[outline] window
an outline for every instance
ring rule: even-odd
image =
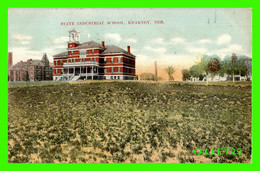
[[[113,63],[113,58],[111,58],[111,63]]]
[[[96,62],[96,58],[94,58],[94,62]]]
[[[106,63],[106,58],[104,58],[104,63]]]
[[[120,76],[118,76],[118,79],[120,79]]]
[[[116,76],[114,76],[114,79],[116,79]]]
[[[112,79],[113,79],[113,76],[109,77]]]
[[[86,55],[86,50],[82,49],[80,51],[80,55]]]
[[[111,67],[111,73],[113,73],[113,67]]]
[[[94,54],[94,49],[92,49],[92,54]]]
[[[105,67],[104,69],[104,73],[107,73],[107,71]]]
[[[122,58],[118,57],[118,63],[121,63],[121,59]]]
[[[118,72],[120,72],[120,67],[118,67]]]

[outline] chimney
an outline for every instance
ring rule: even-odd
[[[105,42],[103,40],[102,42],[102,46],[104,49],[105,45]]]
[[[8,68],[12,66],[13,65],[12,56],[12,52],[9,52],[8,55]]]
[[[130,52],[130,46],[127,46],[127,50],[129,54]]]

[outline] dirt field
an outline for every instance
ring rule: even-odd
[[[20,162],[61,162],[65,163],[70,162],[137,162],[171,162],[251,162],[251,128],[252,122],[251,83],[238,83],[234,85],[230,83],[212,84],[208,86],[199,84],[167,83],[125,82],[97,82],[70,84],[69,83],[48,85],[48,84],[32,86],[15,84],[9,86],[9,101],[8,106],[9,110],[8,131],[9,162],[13,163]],[[242,155],[194,155],[194,148],[206,149],[229,148],[242,148]]]

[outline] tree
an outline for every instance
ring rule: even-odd
[[[207,83],[206,83],[208,86],[208,72],[209,74],[208,69],[208,64],[211,58],[211,57],[205,54],[201,57],[201,59],[198,65],[199,67],[199,71],[201,74],[205,74],[206,75],[206,79]]]
[[[198,77],[202,74],[200,70],[199,65],[193,65],[189,70],[190,75],[193,77]]]
[[[237,55],[233,53],[232,56],[226,56],[223,61],[223,69],[228,75],[232,75],[232,78],[233,84],[235,80],[234,77],[235,74],[239,74],[241,78],[241,74],[245,74],[246,75],[249,69],[246,63],[246,61],[250,58],[246,56],[235,56]]]
[[[190,73],[188,69],[183,69],[182,72],[182,77],[183,81],[185,81],[189,79],[190,75]]]
[[[165,68],[165,70],[168,75],[170,81],[175,79],[174,78],[172,75],[174,74],[175,70],[172,66],[167,66],[169,67]]]
[[[152,73],[142,73],[140,76],[140,80],[150,80],[154,81],[156,78],[154,74]]]
[[[242,73],[243,75],[247,75],[249,69],[246,63],[246,61],[250,58],[246,56],[239,56],[237,59],[237,68],[236,66],[238,74],[240,75],[240,80],[241,78]]]
[[[232,55],[231,65],[230,63],[232,72],[232,78],[234,84],[234,77],[235,71],[237,68],[236,62],[237,58],[234,52]]]
[[[220,69],[221,68],[220,63],[220,58],[218,57],[213,57],[208,63],[208,71],[209,73],[213,73],[215,75]]]

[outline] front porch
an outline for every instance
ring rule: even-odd
[[[64,69],[62,73],[62,80],[67,81],[71,80],[72,81],[76,81],[80,79],[84,80],[89,79],[93,80],[98,78],[98,70],[99,68],[97,62],[80,62],[76,63],[63,63]]]

